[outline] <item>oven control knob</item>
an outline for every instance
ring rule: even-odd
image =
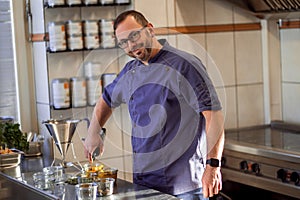
[[[298,172],[292,172],[290,177],[290,181],[291,181],[295,183],[295,185],[300,185],[300,173]]]
[[[281,179],[282,181],[283,182],[287,182],[287,179],[288,171],[284,169],[279,169],[277,172],[277,178]]]
[[[261,174],[260,173],[260,167],[258,163],[253,163],[251,166],[252,172],[253,172],[257,175]]]
[[[245,161],[241,161],[240,164],[240,169],[246,172],[247,170],[248,172],[248,162],[244,160]]]

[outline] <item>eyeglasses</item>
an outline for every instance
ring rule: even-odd
[[[132,31],[129,35],[127,39],[122,39],[118,42],[118,46],[123,49],[127,48],[128,46],[128,41],[132,42],[136,42],[139,38],[140,40],[141,35],[141,31],[147,27],[148,26],[145,26],[140,29],[136,31]]]

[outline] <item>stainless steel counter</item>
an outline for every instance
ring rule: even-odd
[[[75,185],[66,185],[66,192],[62,196],[58,197],[53,195],[46,191],[43,191],[33,186],[32,174],[36,172],[42,171],[43,167],[51,165],[51,163],[42,157],[34,157],[30,158],[24,158],[20,165],[10,168],[0,169],[0,200],[8,199],[12,199],[16,200],[21,199],[39,200],[44,199],[57,199],[72,200],[76,199],[75,189]],[[118,179],[114,187],[114,194],[106,197],[97,197],[97,199],[107,199],[111,200],[124,199],[151,199],[155,200],[172,199],[177,199],[177,198],[167,194],[161,193],[161,192],[128,182],[124,180]],[[66,173],[75,173],[77,169],[66,169]]]
[[[278,195],[285,196],[285,198],[294,199],[292,198],[300,199],[300,142],[300,126],[281,122],[279,121],[274,121],[269,125],[254,127],[248,127],[241,129],[226,131],[226,141],[223,156],[224,160],[222,170],[223,178],[224,182],[228,180],[234,182],[261,189],[265,190]]]

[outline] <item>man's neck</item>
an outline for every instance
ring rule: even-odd
[[[160,50],[161,50],[163,46],[160,44],[156,38],[153,39],[153,44],[152,48],[151,55],[148,60],[144,61],[141,62],[145,65],[149,65],[149,60],[157,55]]]

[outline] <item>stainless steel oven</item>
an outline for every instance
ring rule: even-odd
[[[222,170],[224,182],[229,181],[242,184],[274,193],[276,193],[293,198],[300,198],[300,125],[288,124],[281,121],[275,121],[268,125],[230,130],[226,130],[226,138],[223,156],[223,165]]]

